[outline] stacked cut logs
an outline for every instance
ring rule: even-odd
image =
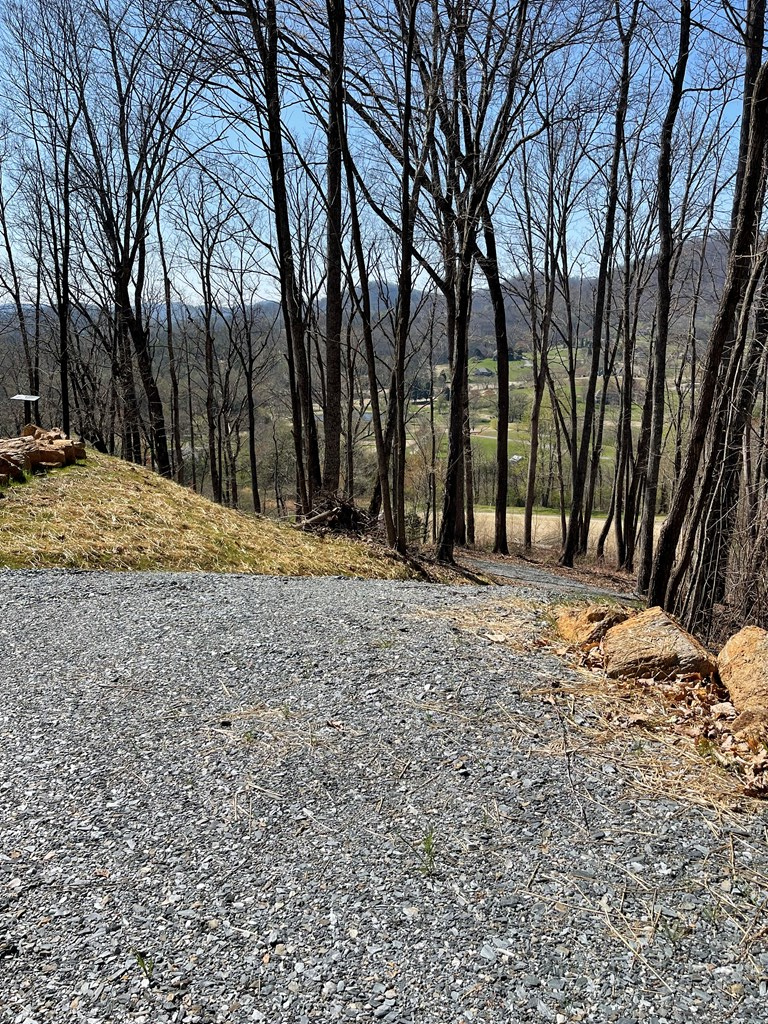
[[[27,472],[72,464],[85,457],[85,445],[81,442],[70,439],[63,431],[57,428],[47,430],[31,425],[24,427],[20,438],[0,439],[0,485],[23,478]]]

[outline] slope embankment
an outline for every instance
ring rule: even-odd
[[[0,502],[0,566],[10,568],[67,568],[86,569],[236,572],[292,576],[337,575],[361,578],[411,579],[419,573],[377,544],[301,532],[289,526],[222,507],[146,469],[88,449],[86,460],[7,487]]]

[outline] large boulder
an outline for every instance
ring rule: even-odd
[[[714,674],[718,665],[716,659],[669,614],[659,607],[653,607],[611,628],[603,638],[602,647],[606,672],[612,678],[649,678],[664,680],[680,675],[697,674],[705,677]]]
[[[559,633],[567,642],[578,647],[589,648],[598,644],[610,628],[624,621],[633,613],[625,608],[605,605],[591,605],[562,609],[556,618],[556,625]]]
[[[765,747],[768,737],[768,712],[745,710],[730,723],[731,730],[738,739],[746,741],[754,750]]]
[[[746,626],[728,640],[718,657],[718,668],[721,680],[728,690],[733,704],[738,712],[751,712],[757,715],[768,715],[768,631],[756,626]]]

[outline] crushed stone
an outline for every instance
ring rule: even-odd
[[[562,754],[564,721],[555,714],[547,683],[576,676],[549,652],[510,650],[455,629],[455,611],[488,602],[489,589],[370,581],[197,575],[2,571],[0,635],[0,1024],[193,1024],[382,1021],[391,1024],[570,1021],[663,1024],[693,1020],[768,1021],[768,856],[762,810],[703,806],[680,793],[648,794],[623,759],[587,757],[574,730]],[[532,631],[543,625],[554,589],[516,586]]]

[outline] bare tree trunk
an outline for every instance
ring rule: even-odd
[[[429,486],[431,517],[431,540],[434,544],[437,539],[437,475],[436,468],[438,447],[435,426],[434,362],[434,341],[433,332],[430,330],[430,347],[429,351],[430,383],[429,405],[430,415],[430,457]]]
[[[606,318],[603,352],[602,387],[598,412],[593,429],[594,433],[585,503],[579,548],[579,554],[586,554],[589,543],[589,536],[596,489],[601,470],[600,465],[608,392],[618,347],[618,340],[611,348],[610,339],[610,323]],[[612,274],[609,283],[607,304],[609,309],[612,301],[613,281]]]
[[[618,195],[618,178],[632,70],[631,63],[631,46],[637,24],[640,0],[634,0],[628,26],[624,29],[619,25],[623,53],[618,102],[615,115],[613,144],[605,219],[605,226],[595,296],[592,336],[592,357],[585,399],[585,410],[581,436],[578,446],[574,434],[574,451],[572,455],[574,465],[573,488],[567,534],[560,562],[563,566],[572,567],[578,546],[583,512],[583,501],[587,475],[587,466],[591,445],[597,375],[599,370],[604,316],[610,264],[613,254],[614,233]]]
[[[197,460],[195,446],[195,432],[193,408],[192,382],[191,371],[191,364],[189,352],[189,338],[186,334],[185,341],[187,400],[187,411],[189,426],[190,448],[191,476],[191,482],[192,490],[197,492],[198,487]]]
[[[248,426],[248,451],[253,507],[255,514],[259,515],[263,512],[259,488],[258,467],[256,449],[256,424],[255,407],[251,383],[247,380],[246,389],[246,407]]]
[[[671,270],[673,258],[673,225],[671,204],[672,154],[673,133],[682,98],[689,51],[692,12],[690,0],[681,0],[678,51],[667,110],[662,128],[658,169],[657,199],[660,241],[657,269],[657,286],[656,329],[654,355],[654,382],[649,453],[646,475],[643,515],[640,533],[640,564],[638,574],[638,591],[643,594],[647,589],[652,569],[655,518],[657,506],[658,486],[663,448],[663,436],[667,357],[671,303]]]
[[[70,282],[71,236],[71,167],[72,125],[68,129],[65,147],[61,191],[61,249],[57,275],[57,314],[59,334],[59,372],[61,392],[62,428],[66,434],[70,434],[70,342],[69,338],[71,305]],[[58,236],[53,223],[51,229],[52,240]]]
[[[297,398],[293,403],[293,433],[299,485],[298,504],[304,516],[311,510],[315,495],[322,485],[319,450],[309,377],[309,365],[299,293],[299,286],[293,253],[283,145],[283,129],[278,54],[279,32],[275,0],[265,0],[263,19],[252,0],[244,0],[244,7],[262,63],[268,137],[267,158],[272,186],[273,211],[279,263],[282,308],[289,350],[289,368],[292,376],[291,387]],[[306,441],[306,473],[304,446]]]
[[[352,240],[359,280],[360,294],[359,302],[361,314],[371,408],[371,415],[377,459],[377,481],[388,544],[394,547],[396,542],[396,532],[393,515],[389,482],[389,451],[382,425],[377,367],[373,337],[370,296],[370,284],[359,217],[353,165],[345,130],[342,139],[349,200]]]
[[[411,188],[409,152],[411,148],[412,102],[412,77],[416,38],[416,17],[418,0],[405,0],[399,11],[405,46],[403,100],[401,132],[401,151],[404,159],[400,183],[400,238],[401,248],[398,281],[397,316],[394,369],[396,411],[393,490],[394,500],[395,546],[402,555],[407,551],[405,508],[405,492],[407,440],[406,428],[405,364],[407,341],[410,324],[413,281],[413,249],[414,227],[420,184],[417,180]]]
[[[208,438],[209,469],[211,477],[212,492],[213,500],[218,503],[222,503],[223,496],[221,467],[218,452],[217,429],[218,411],[215,398],[215,350],[209,315],[206,315],[205,332],[206,409],[206,415]]]
[[[345,429],[345,470],[344,495],[349,501],[354,501],[355,493],[354,428],[355,396],[356,353],[352,343],[352,320],[350,316],[346,330],[346,353],[345,366],[347,386],[346,416]]]
[[[162,273],[165,306],[166,332],[171,390],[172,449],[174,453],[174,475],[177,482],[184,485],[184,462],[181,438],[179,384],[174,344],[173,307],[172,303],[171,282],[166,256],[160,218],[158,209],[156,213],[156,228],[161,269]]]
[[[326,397],[323,422],[324,434],[324,461],[322,487],[326,495],[336,495],[339,490],[341,463],[340,449],[342,428],[341,405],[342,258],[342,138],[344,111],[344,45],[346,0],[326,0],[329,33],[327,163],[326,187],[327,191],[326,310]]]
[[[465,381],[465,405],[463,435],[464,487],[464,503],[466,511],[466,543],[472,547],[475,542],[474,495],[473,462],[471,440],[471,429],[469,410],[469,398],[468,381]]]
[[[456,534],[456,523],[458,511],[459,484],[462,474],[464,435],[464,409],[463,382],[466,378],[468,357],[468,325],[472,268],[472,254],[476,248],[473,243],[470,252],[467,246],[462,253],[459,265],[457,288],[456,337],[451,393],[448,463],[446,473],[442,518],[438,541],[437,557],[440,562],[454,563],[453,552]]]
[[[509,423],[509,353],[506,312],[500,277],[495,232],[487,203],[483,212],[483,220],[486,255],[478,255],[478,261],[485,275],[493,307],[497,364],[498,399],[497,408],[496,480],[494,523],[494,552],[505,555],[509,554],[507,531],[507,511],[509,466],[508,445]]]
[[[128,327],[123,317],[123,311],[119,303],[115,303],[115,363],[113,371],[114,375],[120,382],[122,397],[122,431],[123,457],[129,462],[142,463],[139,401],[135,384]]]
[[[649,602],[667,607],[669,601],[668,588],[678,543],[687,511],[692,497],[718,382],[721,363],[729,335],[746,287],[749,274],[749,260],[759,216],[762,172],[768,127],[768,64],[762,64],[755,83],[748,126],[749,142],[741,190],[736,228],[732,239],[725,283],[700,376],[699,398],[682,467],[667,519],[660,533],[649,589]]]

